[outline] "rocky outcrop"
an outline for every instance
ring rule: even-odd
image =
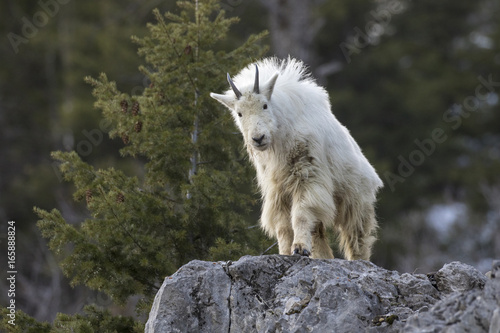
[[[155,299],[146,327],[146,332],[344,332],[500,332],[500,262],[495,262],[490,279],[472,267],[458,262],[447,264],[434,274],[412,274],[386,270],[366,261],[321,260],[290,256],[271,255],[254,257],[246,256],[235,262],[213,262],[193,261],[182,267],[173,275],[166,278]]]

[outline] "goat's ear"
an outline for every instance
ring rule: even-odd
[[[230,96],[222,94],[210,93],[210,96],[219,102],[224,105],[231,110],[234,110],[235,101],[236,101],[235,97]]]
[[[277,71],[264,85],[262,91],[262,93],[266,96],[268,100],[270,100],[272,95],[275,84],[279,74]]]

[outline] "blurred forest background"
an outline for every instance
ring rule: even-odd
[[[242,44],[249,36],[268,29],[269,35],[262,42],[270,47],[266,55],[295,56],[307,63],[315,77],[329,92],[334,114],[351,132],[385,183],[378,200],[379,236],[372,259],[377,265],[393,270],[424,273],[440,268],[444,263],[456,260],[471,264],[485,273],[500,253],[500,0],[411,1],[403,0],[284,0],[258,1],[224,0],[219,3],[227,17],[239,17],[241,21],[231,27],[226,44],[235,47]],[[84,203],[72,200],[74,187],[63,180],[55,162],[50,157],[50,152],[76,150],[84,161],[98,168],[116,167],[127,173],[135,173],[145,161],[120,156],[119,151],[125,144],[119,139],[110,140],[102,123],[102,114],[93,107],[92,87],[82,80],[86,76],[96,77],[103,72],[130,96],[139,95],[152,83],[137,69],[143,62],[129,36],[147,36],[146,23],[155,21],[151,10],[179,12],[174,1],[147,0],[71,1],[50,1],[4,0],[0,4],[4,19],[0,22],[2,60],[0,66],[0,185],[1,257],[5,267],[7,220],[17,221],[17,307],[39,320],[52,321],[57,312],[78,313],[85,304],[94,303],[113,308],[110,297],[81,285],[72,288],[58,265],[59,258],[50,251],[36,224],[38,217],[33,211],[34,206],[49,210],[57,208],[68,223],[78,224],[90,215]],[[257,200],[245,223],[257,224],[260,208]],[[225,76],[220,76],[221,86],[205,90],[213,91],[225,84]],[[0,306],[6,306],[6,295],[2,295]],[[116,312],[127,314],[126,307]],[[2,291],[7,281],[1,279]]]

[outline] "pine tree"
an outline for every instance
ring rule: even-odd
[[[219,51],[230,27],[238,18],[226,18],[215,0],[179,1],[180,14],[154,12],[157,22],[148,26],[150,33],[146,38],[133,37],[147,63],[139,69],[151,82],[141,95],[131,96],[118,90],[117,85],[102,74],[97,78],[85,78],[94,88],[95,106],[101,110],[111,137],[123,141],[122,155],[148,161],[134,177],[114,168],[97,169],[82,160],[76,152],[54,152],[53,157],[60,162],[60,169],[64,179],[75,184],[74,200],[86,202],[90,217],[77,226],[69,224],[58,210],[47,211],[35,209],[40,218],[38,225],[52,250],[62,258],[61,265],[64,274],[71,278],[72,284],[82,284],[105,293],[118,303],[124,303],[130,295],[143,295],[138,307],[138,313],[146,313],[164,277],[192,259],[221,260],[235,259],[244,254],[256,254],[265,246],[257,240],[258,228],[251,228],[245,217],[255,200],[249,185],[253,174],[242,151],[241,139],[228,113],[209,98],[209,91],[220,91],[226,88],[225,71],[234,72],[265,52],[260,43],[266,32],[250,36],[242,46],[230,52]],[[87,309],[89,317],[96,309]],[[81,315],[70,320],[78,321]]]

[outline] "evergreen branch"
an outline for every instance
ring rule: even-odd
[[[123,221],[119,219],[112,206],[108,201],[105,194],[103,189],[102,186],[99,186],[99,189],[104,199],[121,228],[122,228],[127,235],[140,250],[144,253],[146,253],[145,249],[142,248],[142,247],[135,239],[131,234],[123,225]],[[134,274],[131,271],[131,274],[135,280],[149,287],[154,289],[159,290],[159,287],[152,283],[148,281],[143,279],[140,275]]]
[[[200,161],[202,162],[198,162],[197,165],[201,165],[214,163],[214,161]]]
[[[169,198],[170,197],[165,197],[164,199],[168,201],[173,203],[180,204],[180,205],[184,203],[183,202]]]
[[[160,20],[158,20],[165,34],[169,40],[172,48],[179,59],[182,55],[180,51],[176,48],[174,40],[171,36],[164,22],[165,21],[158,19]],[[195,91],[198,91],[196,84],[189,71],[183,63],[180,64],[183,69]]]
[[[196,61],[198,64],[199,60],[199,55],[200,35],[200,21],[199,4],[199,0],[196,0],[195,2],[195,6],[197,34],[197,43],[195,49],[195,55]]]
[[[145,285],[153,289],[158,290],[160,289],[160,287],[142,278],[140,274],[135,274],[131,273],[132,277],[136,280],[144,285]]]
[[[277,242],[276,242],[269,247],[263,252],[259,255],[263,255],[273,248],[275,246],[279,243]]]
[[[130,233],[124,226],[123,223],[124,223],[118,216],[115,212],[112,206],[108,201],[104,192],[101,185],[100,184],[98,188],[103,196],[104,201],[107,203],[110,210],[120,226],[127,235],[142,252],[146,252]]]

